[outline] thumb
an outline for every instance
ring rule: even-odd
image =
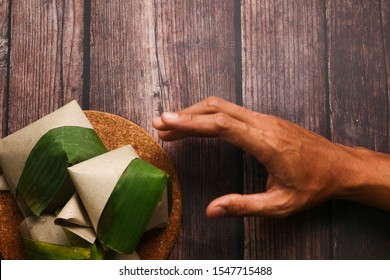
[[[266,191],[268,192],[245,195],[237,194],[228,194],[217,198],[209,204],[206,210],[206,215],[209,219],[230,216],[247,216],[260,215],[278,217],[284,217],[289,214],[286,208],[285,197],[281,191]]]

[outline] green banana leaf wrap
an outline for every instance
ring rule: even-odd
[[[28,158],[16,188],[16,195],[21,197],[32,213],[38,216],[50,205],[52,211],[64,206],[73,194],[75,190],[70,181],[67,181],[68,176],[67,169],[70,166],[107,152],[107,150],[94,130],[89,128],[73,126],[65,126],[52,129],[43,135],[34,146]]]
[[[158,203],[161,199],[165,188],[171,185],[167,183],[171,179],[161,170],[141,159],[137,158],[131,161],[125,170],[117,183],[108,200],[100,217],[97,229],[97,235],[100,242],[109,248],[124,254],[132,253],[135,249],[153,214]]]

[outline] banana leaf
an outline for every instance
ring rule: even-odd
[[[70,246],[47,243],[48,242],[38,241],[23,237],[23,242],[25,251],[29,259],[34,260],[96,260],[113,259],[113,254],[111,251],[105,252],[102,246],[98,241],[94,243],[84,247],[80,246]]]
[[[104,249],[100,243],[101,242],[97,241],[95,243],[91,245],[91,257],[89,257],[93,260],[104,260],[105,258],[105,254]]]
[[[62,245],[58,245],[45,242],[41,241],[32,240],[27,238],[23,238],[24,248],[27,255],[29,259],[36,260],[86,260],[91,258],[91,247],[77,247]]]
[[[96,133],[93,129],[74,126],[65,126],[52,129],[42,136],[31,151],[18,183],[16,192],[34,214],[38,216],[50,205],[52,209],[51,210],[62,207],[70,198],[74,191],[74,187],[68,179],[67,167],[101,154],[107,152],[107,150]],[[56,198],[55,204],[52,202]]]
[[[105,206],[98,223],[97,234],[99,240],[104,246],[123,254],[128,254],[134,251],[158,203],[162,196],[164,189],[168,185],[169,177],[161,170],[148,163],[141,159],[134,159],[129,164],[118,181]]]

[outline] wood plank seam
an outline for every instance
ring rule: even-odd
[[[9,102],[10,74],[10,63],[11,41],[11,20],[12,4],[12,0],[5,0],[8,4],[4,12],[6,12],[5,18],[7,18],[5,30],[0,30],[0,40],[3,40],[0,44],[1,51],[0,52],[1,61],[0,62],[0,74],[1,72],[5,73],[5,77],[3,81],[1,81],[2,85],[0,89],[2,95],[3,93],[2,99],[2,103],[3,117],[1,125],[2,129],[1,130],[2,136],[8,135],[9,131],[8,125],[9,119],[9,110],[8,106]]]
[[[164,89],[163,85],[164,85],[161,68],[159,55],[158,40],[158,19],[157,4],[156,0],[153,1],[154,13],[154,42],[155,48],[156,64],[157,78],[159,91],[158,92],[154,92],[154,98],[158,98],[159,99],[159,103],[158,114],[162,114],[165,107],[164,104],[164,98],[162,98]],[[162,140],[158,139],[159,143],[162,144]]]
[[[81,96],[82,102],[81,107],[85,110],[91,109],[90,108],[90,66],[91,62],[90,59],[91,45],[93,44],[91,35],[92,31],[91,20],[91,0],[84,0],[84,39],[83,54],[84,52],[83,61],[83,79],[82,94],[82,98]]]
[[[383,54],[385,59],[384,68],[385,73],[387,81],[385,85],[388,98],[389,101],[390,99],[389,85],[390,79],[390,75],[387,63],[390,58],[388,56],[389,54],[387,54],[386,49],[386,38],[389,39],[385,34],[387,33],[384,30],[384,19],[383,19],[385,11],[385,7],[383,7],[382,2],[383,1],[379,0],[380,16],[380,22],[382,38],[382,46],[384,54]],[[388,145],[387,152],[390,152],[390,107],[387,111],[387,120],[388,124],[387,129],[387,141]],[[390,6],[389,2],[387,4]]]
[[[328,35],[329,25],[328,27],[329,21],[329,16],[327,6],[327,0],[323,0],[323,13],[324,20],[323,29],[324,51],[324,55],[325,55],[324,59],[325,63],[324,62],[325,71],[324,69],[325,79],[324,77],[325,83],[325,100],[326,118],[325,137],[330,140],[332,134],[331,130],[332,128],[331,123],[331,119],[330,114],[331,116],[330,93],[330,81],[329,76],[330,78],[329,55],[329,44]],[[335,252],[334,243],[334,239],[333,241],[334,235],[329,233],[329,243],[328,247],[329,251],[329,259],[334,259]],[[333,234],[333,226],[334,222],[332,218],[329,224],[329,232]],[[330,209],[332,212],[335,208],[331,205]]]

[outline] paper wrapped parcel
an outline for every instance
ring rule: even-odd
[[[95,232],[97,232],[100,217],[118,181],[129,164],[135,159],[139,158],[132,146],[128,145],[90,159],[75,165],[68,168],[68,172],[80,199],[73,197],[56,218],[56,223],[64,226],[69,230],[83,238],[93,244],[96,237],[95,233],[85,231],[85,228],[91,225]],[[153,228],[160,228],[165,227],[168,223],[169,212],[167,187],[165,187],[163,193],[145,230],[146,231]]]
[[[24,168],[27,159],[34,146],[37,142],[45,133],[51,129],[64,126],[75,126],[88,128],[92,128],[92,126],[80,107],[75,100],[65,105],[52,113],[47,115],[33,123],[0,140],[0,165],[9,188],[11,192],[15,195],[18,182]]]
[[[0,140],[0,165],[3,171],[3,174],[0,180],[2,190],[8,188],[15,197],[18,183],[25,166],[27,160],[32,150],[40,138],[51,129],[66,126],[76,126],[84,128],[92,129],[92,126],[80,107],[76,101],[73,101],[60,108],[52,113],[47,115],[27,126]],[[22,213],[25,217],[31,215],[31,212],[20,197],[16,197],[16,200]]]

